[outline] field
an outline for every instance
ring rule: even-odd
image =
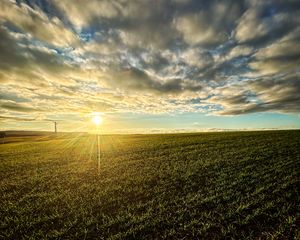
[[[0,239],[300,239],[299,181],[300,177],[300,131],[262,131],[260,132],[239,132],[155,135],[111,135],[101,136],[101,164],[100,175],[97,170],[96,137],[88,134],[30,137],[8,137],[6,143],[0,145]]]

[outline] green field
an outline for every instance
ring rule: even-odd
[[[243,132],[153,135],[119,135],[101,136],[101,164],[100,175],[97,171],[96,146],[96,137],[92,135],[43,136],[22,138],[7,138],[8,143],[0,144],[0,239],[300,239],[299,181],[300,177],[300,131],[266,131],[264,132]]]

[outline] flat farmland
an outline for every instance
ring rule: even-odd
[[[300,131],[274,131],[143,135],[101,135],[101,158],[100,173],[97,166],[97,140],[95,135],[81,134],[29,137],[7,137],[6,143],[0,145],[0,239],[300,239],[300,212],[299,208],[300,164]]]

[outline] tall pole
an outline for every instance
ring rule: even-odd
[[[55,133],[57,133],[57,122],[54,122]]]

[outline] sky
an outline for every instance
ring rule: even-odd
[[[102,118],[101,132],[112,133],[178,132],[267,129],[300,129],[300,0],[247,0],[243,1],[186,0],[83,0],[0,0],[0,130],[42,130],[53,131],[53,121],[57,121],[59,131],[94,131],[95,127],[91,119],[99,114]]]

